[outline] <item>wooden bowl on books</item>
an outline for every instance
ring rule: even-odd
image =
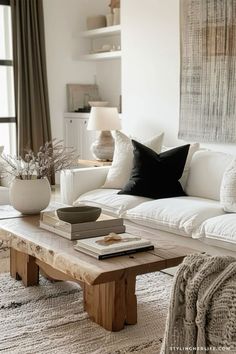
[[[101,208],[88,206],[81,206],[79,207],[67,207],[58,209],[57,212],[58,218],[63,221],[73,224],[79,223],[96,221],[99,217],[101,213]]]

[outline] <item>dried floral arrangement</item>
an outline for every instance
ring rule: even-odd
[[[46,177],[50,178],[52,174],[60,171],[69,168],[75,164],[78,157],[75,153],[75,149],[63,147],[63,141],[54,139],[39,148],[39,152],[35,153],[31,150],[27,151],[24,157],[19,157],[8,155],[2,154],[2,158],[6,163],[6,173],[11,175],[16,178],[24,180],[39,179]]]
[[[111,13],[113,13],[113,9],[116,8],[120,8],[120,0],[111,0],[110,4],[109,5],[110,9],[111,7]]]

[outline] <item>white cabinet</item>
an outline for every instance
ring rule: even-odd
[[[64,113],[64,138],[65,146],[74,148],[78,154],[80,159],[93,159],[92,153],[90,152],[90,148],[96,137],[96,132],[92,131],[88,131],[87,128],[89,114],[79,113]]]

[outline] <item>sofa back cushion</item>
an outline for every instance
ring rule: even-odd
[[[201,150],[196,152],[193,156],[190,166],[189,174],[186,186],[186,191],[187,195],[204,198],[216,200],[220,200],[220,192],[221,184],[224,172],[231,162],[234,156],[224,153],[205,150]]]

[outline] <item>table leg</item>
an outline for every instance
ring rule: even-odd
[[[37,285],[39,281],[39,269],[36,263],[35,262],[35,258],[31,256],[11,248],[10,251],[10,272],[11,276],[17,280],[22,280],[23,284],[26,286],[30,286]]]
[[[125,324],[137,324],[137,302],[135,294],[135,277],[127,277],[127,278],[117,281],[101,284],[91,286],[91,285],[84,284],[84,308],[88,313],[92,320],[106,329],[110,331],[118,331],[124,328]]]

